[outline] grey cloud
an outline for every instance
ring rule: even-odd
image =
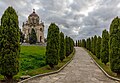
[[[23,21],[24,23],[27,19],[27,16],[31,13],[33,8],[39,8],[37,9],[36,9],[36,13],[40,16],[41,20],[45,23],[45,38],[47,35],[47,30],[51,22],[55,22],[59,27],[61,31],[65,33],[65,35],[71,36],[74,40],[78,39],[87,38],[96,35],[101,35],[103,29],[105,29],[109,30],[109,27],[111,22],[114,17],[119,16],[120,16],[120,11],[119,13],[120,8],[117,7],[117,6],[120,2],[119,0],[81,0],[12,0],[14,1],[6,0],[2,0],[4,1],[0,1],[0,5],[1,11],[0,10],[0,15],[1,17],[5,9],[9,6],[13,6],[17,12],[19,17],[19,21],[20,27],[21,28]],[[88,7],[94,6],[95,4],[95,7],[89,12],[84,12],[90,8]],[[81,11],[83,12],[85,13],[81,13]],[[89,14],[86,14],[87,13]]]

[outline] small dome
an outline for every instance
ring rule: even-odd
[[[34,16],[35,17],[40,17],[35,13],[35,9],[33,9],[33,13],[28,16],[30,17]]]

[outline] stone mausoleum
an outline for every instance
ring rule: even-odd
[[[23,33],[25,36],[25,41],[29,41],[29,35],[31,32],[32,28],[35,30],[37,38],[37,42],[42,43],[44,43],[44,24],[40,19],[40,17],[36,14],[35,9],[33,9],[33,13],[31,13],[28,17],[28,21],[24,22],[23,23],[22,27]]]

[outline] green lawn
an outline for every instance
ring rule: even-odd
[[[60,60],[58,64],[59,65],[56,65],[54,69],[52,69],[47,65],[43,67],[29,71],[28,74],[29,75],[33,76],[39,74],[41,74],[49,72],[55,71],[62,67],[64,65],[69,61],[71,60],[74,55],[75,51],[75,49],[72,53],[61,62]]]
[[[42,67],[46,65],[45,60],[45,51],[46,51],[45,47],[39,46],[21,46],[20,57],[19,61],[20,65],[19,68],[20,66],[19,70],[19,73],[14,77],[17,78],[18,78],[23,75],[26,75],[27,73],[28,72],[35,69]],[[5,77],[1,76],[0,75],[0,79],[3,79]]]
[[[54,69],[50,69],[50,68],[47,64],[46,66],[45,59],[45,53],[46,49],[45,47],[37,46],[21,46],[20,57],[19,61],[20,63],[20,67],[19,71],[20,70],[18,74],[15,76],[14,77],[15,79],[19,79],[20,77],[20,76],[24,75],[28,75],[33,76],[39,74],[41,74],[57,70],[69,61],[73,56],[75,51],[69,56],[62,61],[64,62],[59,61],[58,65],[56,65]],[[0,75],[0,79],[4,79],[4,77]]]
[[[46,65],[45,62],[45,47],[35,46],[21,46],[20,59],[20,71],[26,71],[27,69],[27,71],[31,69],[35,69]]]

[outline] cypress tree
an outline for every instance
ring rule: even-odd
[[[117,16],[116,18],[114,18],[110,26],[110,38],[109,42],[110,48],[110,66],[112,71],[118,73],[116,74],[120,75],[120,20]]]
[[[66,36],[64,39],[64,53],[66,57]]]
[[[70,53],[70,43],[69,45],[70,41],[69,43],[69,37],[66,36],[65,40],[66,42],[66,57],[68,57]]]
[[[78,39],[78,47],[80,47],[80,41]]]
[[[89,52],[91,49],[91,39],[89,37],[88,41],[89,39]]]
[[[93,41],[94,41],[93,44],[94,44],[93,47],[94,45],[93,50],[93,54],[96,55],[96,48],[97,44],[96,46],[97,36],[95,34]]]
[[[47,40],[46,53],[46,64],[48,64],[51,68],[55,68],[53,67],[58,64],[59,58],[59,30],[58,26],[54,23],[51,23],[48,30]]]
[[[100,55],[101,45],[101,38],[102,37],[98,36],[96,44],[97,44],[96,47],[96,55],[98,59],[100,59]]]
[[[69,37],[70,45],[70,54],[69,55],[73,52],[74,44],[74,43],[73,39]]]
[[[7,81],[7,83],[13,83],[13,79],[12,81],[13,76],[17,74],[19,71],[19,63],[18,59],[19,60],[20,44],[20,33],[18,23],[18,17],[16,12],[12,7],[8,7],[5,11],[3,15],[2,14],[1,22],[0,37],[0,67],[1,71],[0,71],[2,75],[4,75]]]
[[[102,62],[106,65],[106,64],[109,60],[109,34],[107,30],[103,30],[102,35],[101,48],[101,57],[100,57]]]
[[[29,43],[32,44],[36,44],[37,40],[37,38],[35,30],[32,28],[31,33],[29,36]]]
[[[78,43],[76,39],[76,48],[78,45]]]
[[[86,43],[85,39],[82,39],[82,47],[85,47],[86,49]]]
[[[20,28],[20,42],[23,43],[24,41],[24,35],[21,30]]]
[[[79,45],[81,48],[81,39],[80,41],[80,45]]]
[[[89,45],[88,42],[88,38],[86,41],[86,49],[88,50]]]
[[[92,36],[91,41],[91,51],[93,54],[94,50],[94,38]]]
[[[59,56],[61,61],[63,61],[64,57],[65,59],[64,48],[64,35],[61,31],[60,36],[60,47]]]
[[[88,38],[86,43],[86,47],[89,51],[91,47],[91,43],[90,38]]]

